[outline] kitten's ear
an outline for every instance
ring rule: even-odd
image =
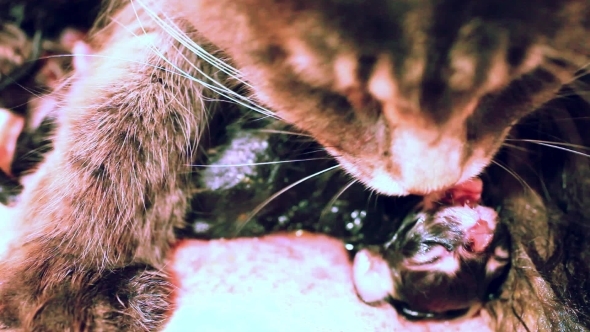
[[[361,249],[355,256],[352,269],[352,274],[353,280],[357,293],[362,300],[367,303],[372,303],[381,301],[385,299],[391,294],[393,294],[393,280],[391,275],[390,268],[386,261],[379,255],[372,252],[368,249]]]
[[[472,252],[479,253],[486,251],[493,239],[498,217],[496,211],[488,207],[478,206],[475,209],[479,217],[477,221],[470,227],[466,231],[466,235],[468,240],[469,248]]]

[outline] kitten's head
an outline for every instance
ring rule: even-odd
[[[401,313],[411,319],[449,319],[476,312],[490,297],[497,294],[509,268],[509,238],[504,225],[497,222],[496,212],[489,207],[471,206],[453,206],[440,208],[435,211],[427,211],[409,214],[387,244],[381,247],[367,247],[356,253],[353,265],[353,280],[359,297],[366,302],[376,302],[386,299]]]
[[[392,303],[409,316],[419,318],[429,314],[434,317],[451,318],[446,315],[463,314],[486,300],[492,294],[496,293],[500,280],[507,272],[509,257],[508,238],[503,226],[498,227],[497,215],[493,209],[482,206],[456,206],[443,208],[435,213],[421,212],[406,219],[392,240],[385,246],[383,257],[391,270],[392,286],[390,293]]]
[[[525,0],[519,1],[457,0],[195,0],[182,2],[180,9],[204,36],[230,56],[244,77],[251,85],[255,97],[275,111],[278,116],[309,132],[333,154],[347,171],[366,184],[382,193],[394,195],[421,194],[448,187],[477,175],[490,161],[500,146],[510,126],[555,92],[562,82],[547,66],[547,50],[557,47],[554,42],[562,38],[563,22],[578,22],[584,14],[572,9],[578,4],[575,0]]]

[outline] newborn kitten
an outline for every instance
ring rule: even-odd
[[[553,97],[589,60],[588,23],[590,4],[581,0],[523,0],[519,1],[421,0],[287,0],[155,0],[133,1],[116,0],[105,4],[105,14],[97,25],[91,46],[98,54],[91,59],[87,73],[75,82],[75,91],[60,105],[62,114],[55,138],[55,149],[47,158],[41,170],[42,177],[22,193],[20,221],[26,234],[7,260],[0,263],[0,319],[8,325],[29,330],[153,330],[161,326],[169,306],[171,288],[163,272],[166,257],[176,240],[175,229],[183,225],[188,198],[194,190],[188,165],[207,150],[206,139],[209,129],[231,100],[290,123],[309,133],[337,158],[343,169],[374,190],[387,195],[426,194],[469,180],[489,164],[512,125]]]
[[[479,205],[481,190],[481,180],[476,179],[447,191],[451,199],[440,206],[433,205],[442,201],[430,201],[431,197],[426,197],[422,207],[423,212],[412,213],[402,222],[401,226],[393,235],[390,241],[381,246],[372,246],[358,252],[354,258],[353,277],[358,294],[364,301],[369,303],[388,299],[408,319],[449,319],[474,313],[492,296],[497,293],[501,284],[501,277],[505,277],[510,261],[508,237],[504,225],[498,223],[496,212],[490,208]]]

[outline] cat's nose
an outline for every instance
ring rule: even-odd
[[[432,135],[418,135],[416,130],[398,128],[391,137],[389,153],[383,157],[382,161],[372,168],[368,185],[384,194],[397,195],[417,194],[424,195],[436,191],[444,190],[475,177],[487,165],[488,159],[484,153],[476,149],[467,149],[461,135],[453,135],[453,133],[445,133],[435,140],[431,139]],[[457,193],[469,198],[464,193]]]

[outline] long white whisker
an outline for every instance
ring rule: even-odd
[[[588,154],[578,151],[559,146],[557,144],[553,143],[551,144],[533,140],[523,140],[523,141],[532,143],[543,146],[550,147],[556,149],[565,151],[586,157],[590,157],[590,154]]]
[[[281,164],[286,163],[290,163],[306,161],[321,160],[326,160],[331,158],[324,157],[322,158],[314,158],[302,159],[286,160],[280,161],[262,162],[256,163],[236,164],[214,165],[190,165],[188,166],[203,168],[213,168],[234,167],[253,166],[266,165]]]
[[[342,195],[342,194],[354,184],[358,181],[354,179],[347,184],[333,196],[326,206],[322,211],[319,218],[321,220],[325,215],[332,207],[335,203]]]
[[[253,209],[241,226],[237,229],[236,234],[238,234],[253,217],[257,214],[272,201],[279,196],[287,191],[300,184],[310,179],[340,167],[340,165],[335,165],[305,177],[293,183],[282,189],[277,192]]]
[[[534,192],[532,188],[528,185],[524,179],[517,174],[500,163],[498,161],[492,160],[492,164],[493,163],[504,170],[509,174],[513,176],[521,185],[532,192]]]
[[[195,77],[194,77],[183,70],[169,60],[154,46],[153,49],[159,57],[170,65],[183,76],[190,80],[194,81],[224,97],[242,106],[270,117],[278,119],[279,118],[269,110],[259,107],[258,105],[252,106],[249,99],[240,95],[224,86],[220,83],[209,76],[207,74],[183,57],[196,71],[220,87],[217,87]],[[225,94],[229,92],[229,95]],[[237,99],[233,97],[237,97]]]
[[[535,143],[543,143],[550,144],[558,146],[567,146],[577,148],[590,150],[590,147],[585,146],[577,144],[575,144],[564,142],[557,142],[541,140],[525,139],[506,139],[506,141],[517,141]]]
[[[281,130],[265,129],[260,129],[256,131],[262,133],[281,134],[297,136],[308,137],[313,137],[313,136],[308,134],[296,132],[285,131]]]
[[[211,90],[235,103],[257,112],[261,113],[269,117],[278,118],[273,112],[269,110],[251,102],[251,100],[233,91],[211,77],[191,62],[180,52],[179,53],[184,59],[190,65],[200,74],[218,86],[217,87],[194,77],[183,70],[166,58],[166,57],[156,46],[152,44],[151,47],[155,54],[171,66],[183,77],[196,82],[206,88]],[[150,16],[153,19],[175,39],[182,43],[182,41],[178,39],[178,33],[184,37],[184,35],[178,27],[167,25],[161,25],[165,22],[141,0],[134,0],[139,3]],[[202,54],[189,48],[193,52],[201,58]],[[141,26],[141,21],[138,15],[136,13],[136,18]],[[132,1],[131,4],[135,10],[134,1]],[[215,65],[205,59],[205,60],[213,65]]]
[[[162,14],[167,20],[162,19],[141,0],[136,0],[146,11],[158,25],[166,31],[171,36],[192,52],[196,54],[201,58],[230,76],[236,79],[247,86],[251,86],[246,82],[240,79],[239,78],[239,71],[223,61],[212,55],[193,41],[187,36],[182,31],[179,27],[174,24],[172,20],[163,13]]]
[[[550,144],[544,143],[540,143],[538,142],[534,144],[550,147],[561,150],[569,152],[586,157],[590,157],[590,155],[585,153],[580,152],[572,149],[569,149],[562,147]]]
[[[194,80],[208,88],[220,94],[225,96],[229,99],[251,109],[266,115],[277,118],[271,111],[261,108],[258,105],[250,106],[251,100],[229,89],[221,83],[217,81],[211,77],[198,67],[187,59],[180,51],[181,50],[176,49],[181,57],[194,69],[200,74],[213,83],[219,87],[219,89],[213,86],[195,78],[191,77]],[[170,62],[163,54],[156,49],[157,54],[163,59],[170,64],[177,70],[191,76],[187,73],[183,71],[175,65]],[[244,100],[250,104],[244,104],[224,94],[224,93],[228,93],[231,95],[236,97],[241,100]]]
[[[503,142],[502,146],[503,146],[511,148],[522,151],[527,152],[528,150],[526,148],[522,147],[512,144],[504,142]]]
[[[158,25],[164,29],[168,34],[189,50],[216,68],[245,85],[251,87],[248,83],[238,78],[238,71],[234,68],[226,64],[222,61],[213,56],[197,45],[184,34],[181,31],[177,26],[173,24],[168,17],[167,22],[162,19],[153,11],[148,8],[142,0],[136,0],[139,4],[143,6],[146,11]],[[188,60],[179,52],[180,55],[199,73],[219,87],[218,89],[209,84],[195,78],[191,79],[227,98],[243,106],[273,118],[278,118],[273,112],[257,104],[253,104],[249,98],[243,96],[228,88],[221,83],[212,78]],[[181,73],[188,74],[172,63],[153,45],[153,48],[157,55]],[[227,94],[231,95],[236,98],[230,98]]]

